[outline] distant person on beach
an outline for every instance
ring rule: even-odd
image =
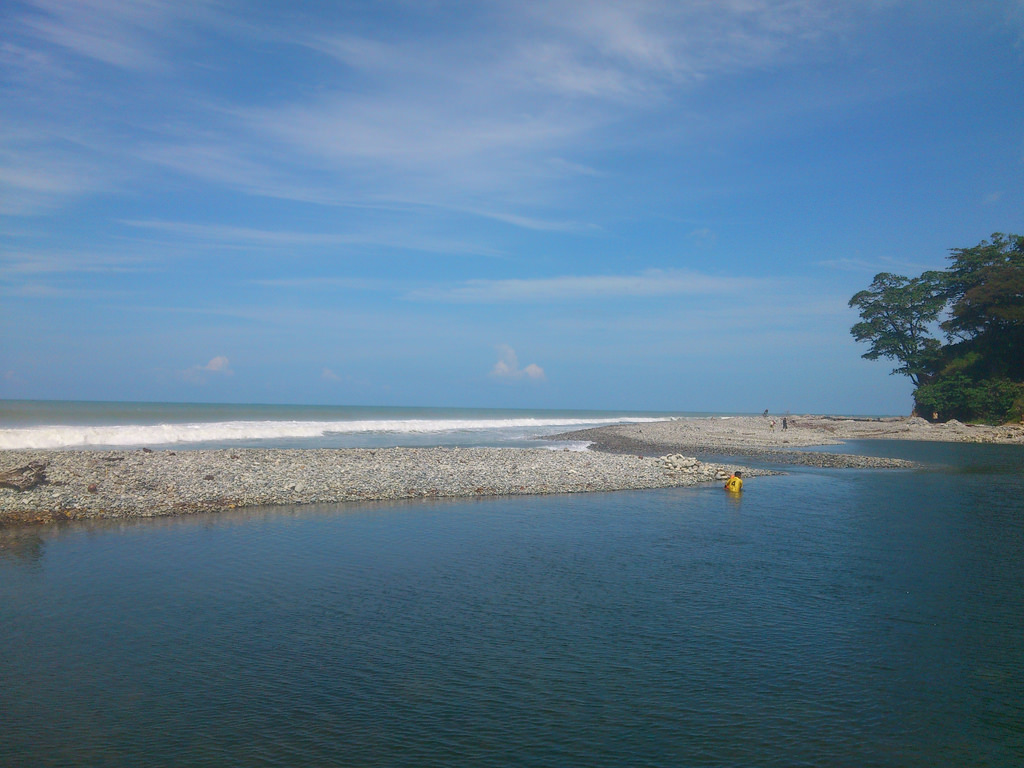
[[[741,471],[734,471],[732,475],[729,477],[724,486],[725,491],[741,493],[743,484]]]
[[[764,418],[767,418],[769,414],[769,410],[767,409],[765,409],[762,415],[763,415]]]
[[[776,423],[774,419],[772,419],[770,423],[770,427],[772,432],[776,431],[775,430]]]
[[[787,419],[785,416],[782,421],[782,427],[783,431],[787,430],[788,428],[788,424]]]

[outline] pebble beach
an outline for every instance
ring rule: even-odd
[[[692,486],[719,481],[734,469],[743,469],[747,478],[774,473],[770,470],[720,462],[721,457],[757,456],[777,464],[810,464],[818,466],[896,468],[910,466],[905,461],[794,449],[864,438],[929,439],[1024,443],[1024,429],[1014,426],[1001,427],[933,426],[919,419],[863,420],[808,416],[787,418],[787,430],[763,417],[692,419],[609,426],[561,434],[553,438],[589,442],[590,451],[506,448],[265,449],[171,450],[14,450],[0,452],[0,525],[106,518],[151,517],[270,505],[316,504],[375,500],[595,492]]]
[[[699,462],[678,470],[660,458],[587,451],[499,448],[392,448],[384,449],[343,449],[277,450],[271,449],[168,451],[16,451],[0,454],[0,473],[22,467],[44,467],[45,479],[29,489],[0,488],[0,521],[9,524],[97,518],[153,517],[268,505],[287,505],[399,499],[595,492],[694,485],[713,481],[730,469],[724,465]]]

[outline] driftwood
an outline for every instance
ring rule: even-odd
[[[46,472],[47,463],[42,461],[33,461],[24,466],[0,472],[0,486],[22,491],[28,490],[46,482]]]

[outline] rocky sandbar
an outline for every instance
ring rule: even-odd
[[[151,517],[266,505],[285,505],[395,499],[570,493],[691,486],[714,481],[735,467],[697,461],[684,467],[659,458],[597,452],[537,449],[487,448],[392,448],[384,449],[322,449],[300,450],[259,449],[174,451],[0,451],[0,477],[12,477],[12,484],[0,488],[0,524],[99,518]],[[21,468],[43,465],[42,476],[34,469],[37,482],[25,488]],[[749,470],[748,475],[772,474],[763,470]]]

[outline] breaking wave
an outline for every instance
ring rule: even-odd
[[[497,434],[510,431],[533,430],[538,434],[625,422],[652,422],[664,419],[623,417],[603,419],[554,419],[532,418],[510,419],[427,419],[331,421],[235,421],[125,425],[46,425],[0,430],[0,449],[9,450],[139,446],[143,445],[179,445],[250,441],[264,441],[325,438],[333,435],[358,434],[401,435],[491,431]]]

